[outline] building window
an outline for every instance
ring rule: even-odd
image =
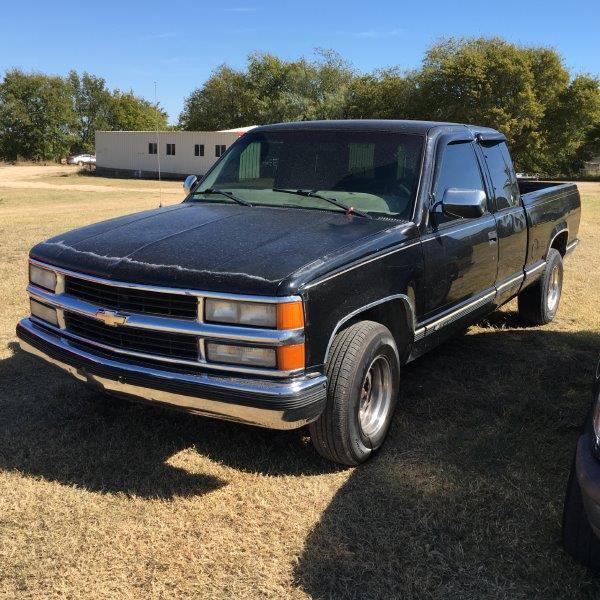
[[[175,144],[173,143],[171,144],[167,143],[166,146],[166,155],[169,156],[174,156],[176,153],[175,148]]]
[[[150,142],[148,145],[148,153],[151,154],[157,154],[157,143],[155,142]]]
[[[226,149],[226,145],[216,145],[215,148],[215,155],[216,157],[220,157],[225,151]]]
[[[204,156],[204,145],[202,144],[195,144],[194,149],[194,155],[198,157],[199,156]]]

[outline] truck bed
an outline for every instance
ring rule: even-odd
[[[529,226],[529,235],[526,270],[532,268],[545,260],[549,246],[560,234],[559,245],[561,254],[565,255],[567,247],[577,241],[580,217],[580,197],[576,183],[570,183],[522,180],[518,182]]]
[[[518,182],[519,190],[522,196],[524,195],[543,190],[549,190],[549,188],[556,188],[567,185],[576,185],[562,182],[550,181],[528,180],[525,179],[521,180],[519,178]]]

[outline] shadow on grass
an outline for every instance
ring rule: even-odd
[[[9,346],[14,355],[0,362],[0,467],[94,491],[134,495],[151,498],[165,498],[205,494],[225,485],[225,481],[211,475],[191,472],[168,463],[169,459],[182,450],[191,450],[237,469],[279,475],[306,475],[330,472],[337,468],[314,454],[302,432],[278,432],[213,420],[149,405],[133,403],[103,396],[65,374],[22,351],[15,342]]]
[[[597,334],[589,332],[563,332],[540,329],[512,329],[482,324],[478,328],[449,342],[403,369],[401,400],[387,442],[378,456],[352,473],[307,538],[294,571],[294,583],[315,598],[336,597],[384,598],[461,597],[598,597],[600,588],[562,552],[559,539],[562,499],[575,439],[589,405],[591,379],[599,351]],[[273,475],[311,476],[338,469],[316,456],[302,432],[273,432],[125,402],[104,403],[96,393],[12,346],[13,356],[0,363],[0,468],[101,492],[133,494],[149,498],[207,494],[227,482],[211,475],[191,473],[168,464],[173,455],[187,448],[231,468]]]
[[[563,496],[575,442],[591,400],[591,382],[600,347],[597,334],[589,332],[559,332],[540,329],[500,330],[495,322],[452,340],[404,369],[401,398],[388,440],[377,457],[356,470],[334,498],[307,539],[294,574],[296,584],[314,598],[556,598],[599,597],[600,586],[570,559],[560,547],[560,525]]]

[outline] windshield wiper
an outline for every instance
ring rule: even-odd
[[[334,198],[322,195],[313,190],[306,190],[300,189],[296,190],[292,190],[281,188],[273,188],[273,191],[298,195],[306,197],[312,197],[322,199],[346,211],[347,214],[355,214],[365,218],[372,219],[372,216],[365,212],[354,208],[343,203]]]
[[[227,197],[239,204],[250,207],[254,206],[251,203],[230,192],[226,190],[213,188],[208,188],[204,190],[194,192],[194,195],[201,194],[209,195],[214,194],[219,194]]]

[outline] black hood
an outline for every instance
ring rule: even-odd
[[[329,211],[266,207],[247,207],[227,204],[191,202],[129,215],[77,229],[55,237],[34,247],[31,253],[32,258],[68,269],[115,280],[214,291],[272,295],[291,293],[289,283],[298,272],[310,273],[308,266],[316,262],[322,266],[326,257],[340,256],[349,250],[353,256],[363,241],[376,239],[384,231],[407,223],[385,219],[368,219]]]

